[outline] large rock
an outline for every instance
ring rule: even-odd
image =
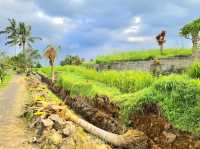
[[[170,144],[174,142],[177,136],[175,134],[166,132],[167,131],[163,131],[163,134],[166,139],[166,143]]]
[[[53,128],[57,130],[64,128],[65,123],[62,118],[58,115],[57,114],[53,114],[49,116],[49,120],[50,118],[54,123]]]
[[[50,128],[51,129],[54,123],[53,122],[51,119],[42,119],[41,121],[45,128]]]
[[[62,131],[62,134],[66,137],[67,137],[74,133],[75,131],[75,126],[72,122],[68,121],[67,120],[65,127]]]

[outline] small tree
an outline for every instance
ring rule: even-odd
[[[78,65],[83,64],[81,63],[85,60],[83,58],[82,60],[79,56],[75,56],[67,55],[64,60],[63,59],[60,63],[61,66],[68,65]]]
[[[193,48],[194,49],[200,49],[200,18],[197,19],[187,24],[180,29],[180,35],[187,39],[191,39],[192,40]]]
[[[45,48],[44,57],[47,58],[49,61],[49,63],[51,67],[51,77],[53,83],[55,80],[54,66],[55,60],[57,56],[57,53],[59,48],[56,47],[51,45],[48,45],[46,49]]]
[[[166,41],[165,39],[166,33],[166,31],[161,31],[161,33],[159,33],[156,37],[157,42],[160,47],[160,50],[162,56],[163,54],[163,46]]]

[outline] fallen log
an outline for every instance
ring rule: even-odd
[[[104,130],[97,127],[83,119],[80,118],[74,114],[70,111],[67,111],[65,115],[67,119],[72,121],[90,133],[100,138],[106,142],[109,143],[114,146],[118,147],[122,147],[130,149],[147,149],[148,147],[148,137],[141,131],[131,129],[129,130],[125,133],[121,135],[115,134]]]

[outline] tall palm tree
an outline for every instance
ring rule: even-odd
[[[21,48],[22,46],[23,53],[25,53],[25,49],[27,47],[25,46],[32,47],[31,44],[35,42],[37,40],[41,40],[41,38],[39,37],[33,37],[31,34],[31,26],[27,25],[23,22],[20,22],[18,27],[17,30],[17,36],[16,41],[17,39],[17,43]],[[14,37],[13,37],[14,39],[16,38]]]
[[[31,26],[29,25],[27,25],[23,22],[19,22],[18,25],[15,19],[8,19],[9,23],[9,25],[2,31],[0,31],[0,34],[7,34],[7,40],[5,44],[6,45],[12,45],[10,46],[18,45],[20,48],[21,46],[24,54],[27,47],[31,47],[31,43],[32,44],[37,40],[41,40],[41,38],[39,37],[33,37],[32,35]]]
[[[17,37],[16,39],[17,33],[17,25],[16,20],[12,18],[13,19],[8,19],[9,23],[9,24],[4,30],[0,31],[0,34],[7,34],[7,40],[5,44],[5,45],[9,45],[13,46],[17,44],[17,39],[16,41]]]
[[[49,61],[49,63],[51,67],[51,74],[52,82],[56,81],[55,80],[54,67],[55,60],[57,56],[57,53],[60,47],[56,47],[52,45],[48,45],[46,49],[45,48],[44,57],[47,58]]]

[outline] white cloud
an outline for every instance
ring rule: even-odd
[[[133,18],[133,22],[136,24],[142,23],[141,22],[141,17],[137,16]]]
[[[129,37],[127,38],[127,42],[135,43],[139,43],[150,42],[154,40],[153,37],[143,36],[138,36],[134,37]]]
[[[36,11],[36,16],[40,19],[42,19],[47,22],[53,25],[57,25],[65,27],[70,27],[74,26],[74,24],[72,20],[66,17],[57,17],[49,16],[43,12],[42,11],[38,11],[37,13]]]

